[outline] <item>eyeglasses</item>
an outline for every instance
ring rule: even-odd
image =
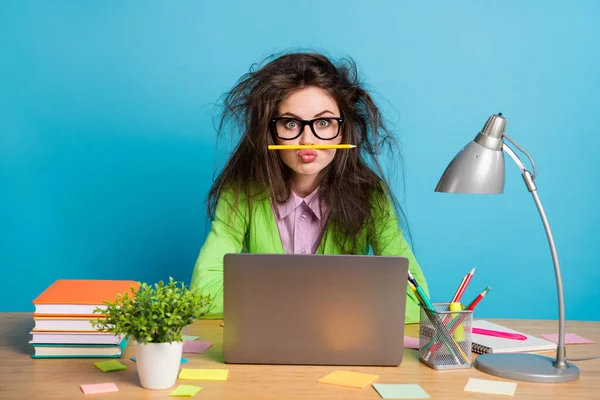
[[[273,130],[277,137],[283,140],[292,140],[298,138],[302,133],[306,125],[309,125],[313,134],[318,138],[322,140],[330,140],[334,139],[339,135],[341,124],[344,118],[338,117],[319,118],[311,120],[304,120],[288,117],[279,117],[271,120],[272,124]]]

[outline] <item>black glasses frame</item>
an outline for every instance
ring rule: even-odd
[[[343,117],[323,117],[310,120],[304,120],[296,118],[290,117],[278,117],[271,120],[273,133],[281,140],[293,140],[301,136],[303,132],[306,125],[309,125],[312,133],[316,137],[321,140],[332,140],[338,137],[340,133],[342,123],[344,119]],[[314,128],[314,123],[321,120],[334,120],[338,121],[338,129],[334,137],[328,138],[323,138],[319,136],[316,132]],[[286,120],[299,122],[301,125],[299,132],[295,137],[289,138],[284,138],[279,135],[276,128],[277,122],[282,120]]]

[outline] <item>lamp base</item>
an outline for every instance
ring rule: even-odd
[[[478,356],[474,362],[475,368],[485,373],[503,378],[524,381],[542,383],[556,383],[574,381],[579,378],[579,368],[571,363],[567,363],[568,368],[556,368],[553,364],[556,359],[534,354],[510,353],[504,354],[486,354]]]

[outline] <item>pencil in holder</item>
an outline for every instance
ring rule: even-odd
[[[472,353],[471,349],[472,341],[472,310],[464,310],[453,307],[450,311],[450,303],[433,303],[434,311],[422,305],[420,306],[419,361],[435,370],[470,368],[472,363]]]

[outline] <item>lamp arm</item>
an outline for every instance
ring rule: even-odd
[[[502,143],[502,150],[510,156],[517,165],[521,171],[523,173],[526,169],[524,165],[520,159],[512,149],[506,143]]]
[[[534,162],[532,158],[527,151],[526,151],[520,146],[509,136],[504,133],[503,136],[504,137],[519,150],[527,156],[532,165],[533,172],[533,176],[532,178],[535,182],[536,174],[536,167]]]
[[[556,359],[553,365],[557,368],[569,368],[566,362],[566,354],[564,342],[564,333],[565,321],[563,288],[559,262],[553,237],[549,223],[537,192],[537,188],[534,182],[534,178],[511,148],[504,142],[502,148],[513,160],[517,165],[521,171],[523,178],[528,189],[532,195],[542,220],[550,247],[553,261],[556,279],[558,295],[559,317],[559,337]],[[529,155],[519,147],[529,158],[534,166],[533,161]],[[515,143],[509,139],[513,144]]]

